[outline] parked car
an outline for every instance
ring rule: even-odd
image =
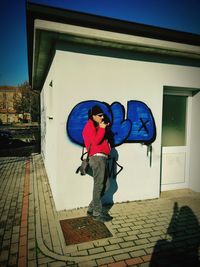
[[[3,148],[9,146],[12,142],[12,134],[8,131],[4,130],[0,130],[0,148]]]

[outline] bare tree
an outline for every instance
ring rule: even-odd
[[[39,121],[39,105],[40,107],[39,100],[39,92],[33,91],[31,88],[31,87],[27,81],[26,80],[23,84],[19,85],[19,92],[16,96],[14,103],[14,107],[17,113],[22,114],[23,118],[23,122],[27,120],[27,116],[29,113],[30,119],[28,120],[32,121],[37,122]]]

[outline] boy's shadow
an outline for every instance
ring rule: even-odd
[[[114,148],[112,148],[108,162],[107,171],[107,177],[108,177],[105,183],[105,187],[104,192],[101,199],[103,207],[104,212],[106,213],[110,210],[114,203],[114,202],[113,198],[118,189],[117,179],[117,175],[122,171],[123,167],[117,162],[118,160],[118,153],[116,149]]]
[[[169,267],[173,266],[180,267],[200,267],[200,262],[198,256],[198,250],[200,243],[200,228],[199,223],[197,218],[190,207],[186,206],[179,208],[176,201],[174,204],[174,212],[167,230],[166,234],[171,236],[171,240],[164,239],[157,241],[156,245],[155,245],[151,260],[149,267]]]
[[[117,176],[123,169],[123,168],[118,162],[119,156],[118,152],[115,147],[114,137],[114,133],[112,132],[111,127],[111,126],[106,128],[106,136],[112,148],[110,154],[108,161],[107,168],[107,174],[106,172],[107,179],[105,179],[105,183],[104,189],[102,193],[102,197],[101,199],[104,213],[106,213],[110,210],[114,203],[113,197],[116,192],[117,192],[118,188],[117,180]],[[110,123],[108,116],[104,116],[104,119],[105,123]]]

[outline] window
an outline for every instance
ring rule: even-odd
[[[187,100],[187,96],[186,96],[164,95],[163,100],[163,113],[162,134],[162,146],[185,146],[186,144],[186,112]]]

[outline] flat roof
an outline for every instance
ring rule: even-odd
[[[99,16],[62,9],[49,7],[42,5],[27,3],[27,31],[28,53],[29,79],[30,83],[34,89],[41,90],[47,74],[58,43],[69,44],[68,49],[76,49],[75,45],[81,45],[86,47],[90,46],[91,51],[96,49],[107,48],[118,51],[112,56],[131,58],[131,51],[138,55],[142,53],[146,55],[147,60],[164,62],[185,65],[200,66],[200,35],[188,33],[152,26]],[[124,52],[124,56],[120,55],[119,50]],[[70,46],[73,42],[73,48]]]

